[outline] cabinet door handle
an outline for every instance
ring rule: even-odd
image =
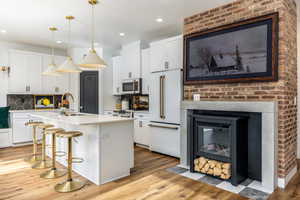
[[[164,84],[165,80],[165,76],[160,76],[160,117],[161,119],[165,119],[166,118],[165,115],[165,82]]]
[[[149,124],[149,127],[162,128],[169,129],[178,130],[179,128],[178,127],[174,127],[166,126],[161,125]]]
[[[129,78],[132,78],[132,72],[129,72],[128,75]]]
[[[167,61],[165,61],[165,69],[168,69],[169,67],[169,62]]]

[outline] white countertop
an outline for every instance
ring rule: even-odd
[[[80,113],[84,115],[80,116],[64,116],[54,112],[39,112],[37,113],[31,113],[30,115],[33,117],[51,120],[55,120],[59,122],[70,124],[79,125],[91,125],[95,124],[112,123],[127,121],[132,121],[135,119],[131,118],[127,118],[117,117],[109,115],[99,115]]]
[[[46,110],[39,109],[41,110],[32,109],[28,109],[30,110],[9,110],[10,113],[25,113],[40,112],[57,112],[60,110],[58,109],[54,109],[48,110],[44,109]]]

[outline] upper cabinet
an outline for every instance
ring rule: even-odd
[[[41,85],[42,80],[41,76],[42,70],[41,65],[42,67],[42,57],[41,55],[37,55],[14,51],[10,51],[9,54],[9,61],[10,63],[11,71],[9,79],[9,87],[8,89],[10,93],[37,93],[41,91]]]
[[[120,69],[120,80],[129,79],[141,78],[141,42],[139,41],[132,43],[122,46],[121,55],[121,59],[122,65]]]
[[[27,52],[12,50],[8,52],[9,56],[9,64],[11,68],[11,72],[9,77],[8,92],[11,93],[17,93],[40,94],[61,94],[69,90],[69,74],[63,74],[60,76],[46,76],[42,75],[42,72],[47,69],[48,66],[51,62],[51,55],[40,54],[31,52]],[[66,58],[62,56],[56,56],[55,59],[57,65],[61,64]]]
[[[183,64],[183,38],[181,34],[180,36],[178,36],[159,41],[151,43],[150,46],[150,71],[153,72],[163,71],[167,70],[178,69],[182,68]]]

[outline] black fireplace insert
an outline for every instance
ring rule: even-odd
[[[251,113],[253,114],[213,111],[188,110],[188,136],[190,168],[190,172],[198,172],[230,181],[234,185],[238,185],[247,178],[250,177],[257,180],[261,180],[261,155],[261,144],[261,139],[260,137],[261,133],[257,133],[260,127],[259,114]],[[257,144],[249,144],[249,141],[254,142],[251,138],[255,137]],[[251,128],[257,131],[256,132],[250,131],[251,135],[249,138],[249,131]],[[256,127],[249,127],[253,125],[253,122],[257,122]],[[250,150],[255,148],[251,155]]]

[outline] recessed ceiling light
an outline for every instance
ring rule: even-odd
[[[55,42],[58,44],[61,44],[63,42],[59,40]]]
[[[3,34],[7,33],[7,31],[5,30],[1,30],[2,35]]]
[[[162,18],[158,18],[157,17],[156,22],[160,23],[164,21],[163,20]]]
[[[123,37],[124,35],[125,37],[125,33],[120,33],[119,35]]]

